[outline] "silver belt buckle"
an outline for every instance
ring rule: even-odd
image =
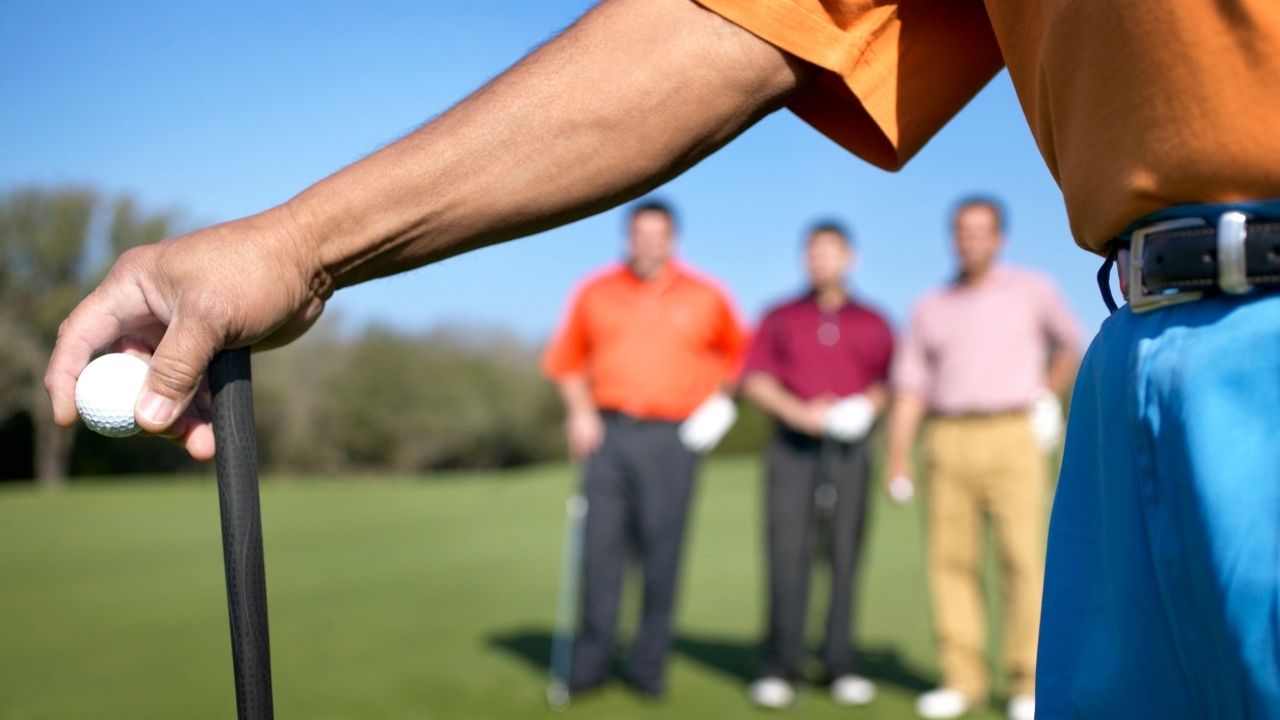
[[[1245,242],[1247,238],[1247,215],[1238,211],[1230,211],[1222,214],[1218,219],[1217,232],[1218,285],[1226,294],[1239,295],[1249,293],[1254,289],[1252,284],[1248,282],[1245,249]]]
[[[1180,218],[1154,223],[1140,228],[1131,234],[1127,289],[1130,309],[1137,314],[1173,305],[1203,299],[1205,292],[1173,289],[1156,293],[1147,293],[1143,279],[1144,249],[1147,236],[1154,233],[1209,225],[1209,221],[1203,218]],[[1224,212],[1217,220],[1216,242],[1218,266],[1217,285],[1226,293],[1236,295],[1248,293],[1254,288],[1247,280],[1245,254],[1245,240],[1247,236],[1247,215],[1235,210]]]

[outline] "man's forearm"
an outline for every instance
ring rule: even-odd
[[[1062,396],[1069,390],[1078,367],[1079,359],[1079,353],[1073,348],[1060,348],[1054,352],[1050,360],[1046,380],[1049,388],[1055,395]]]
[[[471,249],[567,223],[629,199],[680,173],[780,106],[802,81],[807,67],[757,38],[687,0],[610,0],[590,12],[575,25],[436,120],[412,134],[309,188],[286,205],[327,282],[340,287],[400,271]]]
[[[572,414],[586,412],[595,412],[597,409],[591,394],[589,385],[585,377],[576,375],[561,379],[557,384],[559,392],[567,414]]]
[[[889,424],[888,449],[888,470],[890,474],[903,473],[911,474],[910,461],[911,451],[926,411],[925,400],[919,395],[907,392],[899,392],[894,396]]]
[[[873,384],[861,393],[869,399],[873,406],[877,415],[881,415],[887,408],[889,401],[889,394],[886,385],[882,382],[878,382]]]
[[[741,385],[742,394],[770,415],[787,424],[792,424],[803,409],[804,402],[789,391],[776,379],[767,373],[753,372],[745,376]]]

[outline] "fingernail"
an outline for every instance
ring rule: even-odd
[[[152,391],[146,391],[140,400],[138,406],[138,410],[143,419],[155,425],[166,427],[170,424],[177,410],[177,402]]]

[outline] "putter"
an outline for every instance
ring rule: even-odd
[[[273,713],[265,572],[259,501],[255,428],[252,399],[249,348],[219,352],[210,364],[208,378],[211,390],[216,453],[215,459],[220,503],[222,535],[238,720],[272,720]]]
[[[547,703],[552,710],[559,711],[566,709],[571,701],[569,681],[572,664],[573,646],[576,626],[585,521],[589,503],[582,494],[574,494],[567,500],[564,540],[561,561],[559,584],[550,661],[550,679],[546,694]]]

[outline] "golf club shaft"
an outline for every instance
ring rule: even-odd
[[[259,501],[255,426],[253,410],[249,350],[245,348],[220,352],[210,364],[208,376],[211,389],[223,546],[238,720],[271,720],[273,713],[265,571]]]
[[[585,521],[588,510],[586,498],[579,493],[569,497],[566,506],[565,533],[561,561],[559,585],[550,666],[550,683],[568,689],[572,662],[572,653],[576,624],[582,560],[582,550]]]

